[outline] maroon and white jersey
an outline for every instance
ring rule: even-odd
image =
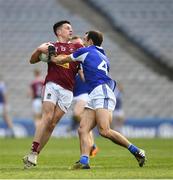
[[[48,65],[48,72],[45,80],[45,84],[48,82],[53,82],[59,85],[68,90],[73,91],[74,83],[75,76],[78,70],[78,68],[79,62],[72,62],[61,65],[56,65],[55,63],[51,62],[49,62]],[[57,54],[64,54],[68,55],[72,53],[76,50],[82,47],[82,45],[78,44],[66,43],[57,42],[53,43],[56,49]]]
[[[42,97],[42,90],[44,85],[44,81],[41,79],[35,79],[31,84],[32,94],[33,98],[32,96],[33,99],[40,98]]]

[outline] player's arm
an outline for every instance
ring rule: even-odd
[[[86,53],[86,48],[81,48],[79,49],[73,53],[69,55],[65,55],[51,56],[51,61],[57,64],[63,64],[68,63],[74,61],[76,61],[83,62],[88,53],[87,51]]]
[[[82,81],[85,82],[85,77],[83,71],[83,69],[81,67],[78,71],[78,73]]]
[[[70,55],[60,55],[56,56],[51,56],[51,61],[55,63],[56,64],[63,64],[73,61]]]
[[[35,49],[31,56],[30,61],[31,64],[34,64],[40,61],[39,57],[41,53],[42,52],[37,49]]]
[[[35,49],[31,56],[30,61],[31,64],[36,64],[34,63],[40,62],[40,58],[39,57],[41,53],[43,53],[47,54],[48,52],[48,46],[51,44],[49,43],[45,43],[41,44],[38,48]]]

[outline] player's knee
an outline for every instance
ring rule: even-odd
[[[82,126],[79,126],[78,131],[79,136],[87,133],[86,129]]]
[[[108,137],[109,135],[109,129],[105,128],[104,130],[104,128],[100,128],[99,130],[99,134],[104,137]]]
[[[45,122],[49,124],[52,120],[53,118],[53,113],[49,112],[48,113],[44,113],[43,116],[43,121],[47,121]]]
[[[82,134],[83,130],[79,125],[78,132],[79,136]]]

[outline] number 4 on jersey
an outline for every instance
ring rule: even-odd
[[[108,74],[107,65],[105,61],[103,59],[102,62],[98,65],[98,69],[103,70],[106,74],[107,75]]]

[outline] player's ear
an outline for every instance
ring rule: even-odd
[[[88,40],[89,44],[89,45],[93,45],[94,44],[92,39],[90,39]]]
[[[61,29],[59,28],[57,28],[56,33],[56,34],[58,37],[61,33]]]

